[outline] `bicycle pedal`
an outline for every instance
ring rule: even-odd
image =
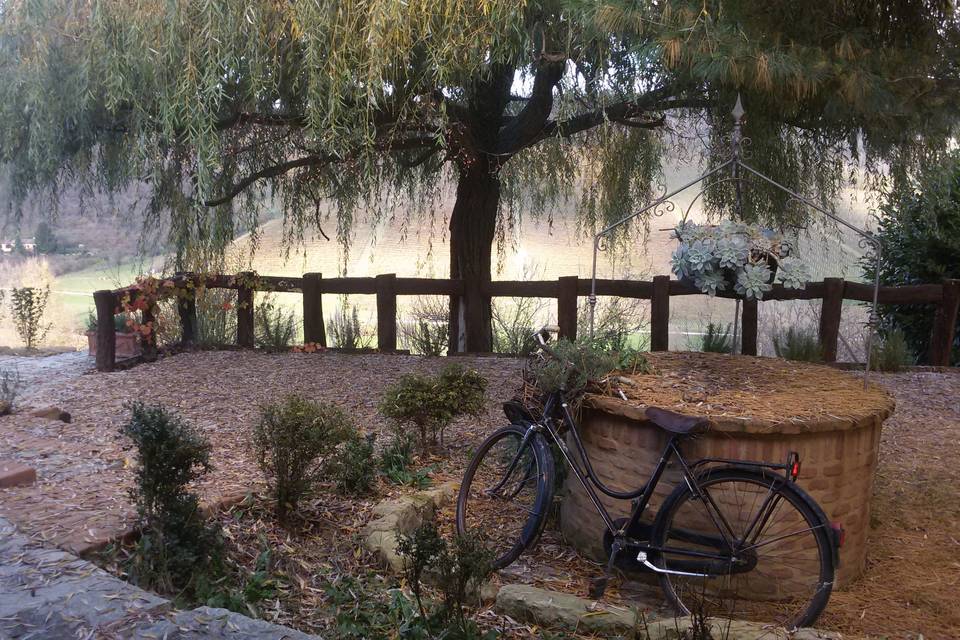
[[[601,600],[609,582],[609,576],[601,576],[592,579],[588,591],[589,598],[593,600]]]

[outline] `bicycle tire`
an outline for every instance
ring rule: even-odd
[[[718,490],[718,486],[739,483],[765,489],[773,496],[780,496],[785,502],[776,502],[775,510],[758,531],[758,537],[768,524],[779,521],[785,533],[771,536],[768,541],[746,548],[747,558],[753,550],[752,567],[744,567],[741,574],[731,570],[728,574],[759,577],[755,586],[771,583],[777,591],[765,593],[769,597],[788,597],[787,584],[800,584],[814,577],[798,578],[795,569],[788,573],[776,569],[772,561],[764,566],[767,576],[759,572],[761,547],[765,557],[774,555],[769,545],[778,544],[788,551],[785,557],[800,555],[786,546],[790,544],[796,546],[798,537],[809,538],[816,547],[816,559],[807,550],[804,561],[811,574],[816,566],[816,583],[811,582],[812,594],[805,606],[797,612],[782,614],[782,620],[774,620],[789,631],[813,625],[825,608],[831,594],[835,571],[834,540],[829,523],[821,508],[807,493],[781,476],[764,471],[731,467],[708,470],[697,478],[697,484],[714,502],[723,501],[726,495]],[[663,548],[673,539],[678,540],[704,539],[704,532],[699,529],[690,530],[691,522],[699,516],[700,522],[691,526],[707,528],[702,515],[696,516],[696,510],[684,511],[676,527],[674,522],[683,507],[696,501],[704,505],[709,501],[695,496],[686,482],[678,485],[663,503],[655,519],[651,535],[651,546]],[[665,596],[679,615],[688,615],[698,608],[696,601],[684,602],[685,596],[678,592],[677,586],[681,580],[696,579],[660,573],[658,577]],[[651,554],[653,564],[661,569],[690,570],[697,561],[679,560],[681,556],[658,552]],[[796,511],[795,515],[780,513],[780,504],[788,504]],[[711,598],[723,600],[715,585],[709,593]],[[789,520],[800,516],[806,524],[807,529]],[[750,607],[757,608],[776,606],[751,602]],[[705,599],[708,592],[705,584],[700,595]],[[694,550],[698,543],[688,542]],[[705,507],[701,506],[700,511],[706,515]]]
[[[545,439],[540,433],[534,433],[527,443],[533,462],[537,465],[535,489],[535,496],[528,514],[514,541],[502,552],[496,553],[491,568],[499,570],[514,562],[526,549],[535,544],[543,530],[553,498],[555,464]],[[529,428],[519,425],[510,425],[494,432],[482,443],[465,471],[458,495],[456,511],[456,527],[459,535],[492,536],[491,530],[476,530],[467,525],[471,518],[470,509],[478,500],[470,501],[472,488],[478,472],[494,447],[507,438],[515,438],[520,443]]]

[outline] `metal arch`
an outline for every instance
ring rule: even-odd
[[[875,255],[875,270],[872,303],[868,324],[869,329],[865,343],[864,388],[868,384],[872,346],[875,331],[878,324],[878,306],[880,279],[880,268],[882,261],[882,247],[878,238],[870,231],[856,226],[802,195],[760,172],[744,162],[744,146],[749,145],[750,140],[742,135],[742,119],[744,112],[739,94],[732,112],[735,124],[730,136],[731,154],[729,158],[713,169],[623,218],[603,228],[594,236],[590,294],[588,300],[590,307],[590,336],[594,335],[595,328],[596,286],[598,253],[604,238],[620,227],[651,209],[656,211],[665,204],[669,204],[668,211],[676,207],[670,199],[689,188],[708,179],[727,168],[731,169],[732,177],[723,178],[720,182],[735,181],[737,188],[736,208],[742,211],[742,180],[741,169],[789,195],[791,199],[810,208],[858,235],[860,246],[871,245]],[[704,187],[693,199],[684,215],[685,221],[695,201],[708,189]]]

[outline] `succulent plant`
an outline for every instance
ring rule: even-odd
[[[749,299],[751,298],[762,299],[764,293],[770,291],[773,287],[769,283],[772,273],[767,264],[761,263],[757,264],[747,264],[737,273],[737,281],[735,285],[735,291]]]
[[[678,278],[683,278],[691,275],[691,271],[689,263],[687,259],[687,246],[684,244],[680,244],[673,253],[671,257],[671,270],[676,274]]]
[[[731,275],[735,279],[734,290],[750,298],[762,299],[764,293],[770,290],[771,268],[767,263],[769,258],[776,260],[780,271],[780,281],[788,288],[803,288],[810,276],[807,268],[796,258],[787,258],[794,246],[777,231],[742,222],[724,221],[716,225],[704,225],[683,221],[675,228],[675,235],[681,242],[671,257],[671,269],[678,278],[692,280],[701,291],[710,295],[729,289]]]
[[[721,271],[711,271],[698,274],[694,277],[694,282],[699,289],[710,296],[714,296],[719,291],[723,291],[727,289],[726,275]]]
[[[801,289],[805,288],[806,282],[810,280],[811,276],[809,269],[800,259],[793,257],[784,257],[779,260],[778,278],[785,287],[792,288]]]

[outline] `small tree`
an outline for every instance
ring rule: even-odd
[[[410,374],[404,376],[395,384],[386,389],[378,410],[387,418],[394,421],[398,427],[411,425],[417,429],[421,448],[426,449],[439,443],[442,447],[445,429],[458,416],[467,414],[478,415],[483,409],[487,381],[476,371],[466,369],[460,365],[450,365],[437,376]]]
[[[130,406],[131,418],[121,429],[121,434],[131,439],[137,450],[138,461],[133,492],[142,532],[133,561],[132,573],[139,582],[170,592],[194,588],[198,577],[207,573],[219,563],[221,543],[217,530],[205,522],[199,509],[199,498],[188,487],[210,470],[210,445],[202,435],[179,417],[160,406],[149,406],[137,402]]]
[[[286,397],[280,402],[262,407],[260,420],[254,428],[253,443],[258,463],[266,476],[274,499],[277,518],[283,523],[287,523],[290,513],[296,509],[301,499],[312,490],[324,469],[327,457],[342,443],[356,436],[356,430],[345,413],[333,404],[312,401],[300,395],[293,394]]]
[[[43,324],[43,319],[50,293],[49,286],[41,290],[33,287],[13,288],[11,294],[11,315],[16,330],[27,349],[33,349],[44,339],[52,324]]]

